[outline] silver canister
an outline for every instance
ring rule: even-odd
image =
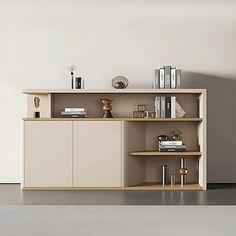
[[[162,165],[162,185],[164,186],[168,184],[168,165]]]

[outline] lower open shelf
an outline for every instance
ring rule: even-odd
[[[142,183],[142,184],[134,186],[126,187],[127,189],[134,190],[203,190],[203,188],[198,184],[187,184],[183,186],[179,185],[181,184],[176,184],[172,186],[171,185],[167,185],[163,186],[162,184],[158,183]]]
[[[22,190],[203,190],[203,188],[198,184],[187,184],[183,186],[182,186],[179,184],[177,184],[173,186],[167,185],[163,186],[162,184],[158,183],[141,183],[143,184],[133,186],[125,187],[23,187]]]

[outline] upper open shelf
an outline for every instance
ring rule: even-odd
[[[83,89],[24,89],[23,88],[22,93],[27,94],[122,94],[158,94],[156,93],[163,94],[200,94],[206,92],[206,89],[113,89],[101,90],[89,89],[91,90]]]
[[[56,121],[123,121],[142,122],[201,122],[202,120],[202,118],[24,118],[24,120],[32,121],[35,120],[40,121],[38,120],[45,121],[49,121],[47,120]]]

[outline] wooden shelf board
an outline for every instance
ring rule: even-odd
[[[162,152],[150,150],[145,150],[143,151],[139,151],[129,152],[129,155],[132,156],[144,156],[142,157],[151,156],[201,156],[202,154],[201,152],[197,151],[178,152]]]
[[[203,188],[198,184],[190,184],[184,185],[182,188],[180,184],[177,184],[173,186],[167,185],[163,187],[162,184],[158,183],[144,183],[139,185],[126,187],[23,187],[22,190],[46,190],[50,191],[57,190],[118,190],[123,191],[123,190],[127,191],[132,190],[175,190],[203,190]]]
[[[203,119],[201,118],[23,118],[23,120],[28,121],[83,121],[81,120],[90,121],[88,120],[95,121],[123,121],[142,122],[202,122]]]
[[[207,89],[110,89],[104,90],[84,89],[24,89],[23,88],[22,93],[27,94],[136,94],[134,93],[143,94],[200,94],[204,93]]]
[[[139,185],[128,187],[126,187],[135,190],[203,190],[203,188],[198,184],[187,184],[183,186],[182,186],[179,184],[173,185],[175,186],[167,185],[163,186],[162,184],[158,183],[144,183]]]

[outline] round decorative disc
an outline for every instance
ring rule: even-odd
[[[112,86],[117,89],[123,89],[127,87],[129,83],[127,78],[123,76],[116,76],[116,77],[112,79]]]

